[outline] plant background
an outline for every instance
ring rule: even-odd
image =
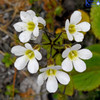
[[[86,4],[85,0],[33,0],[0,0],[0,100],[100,100],[100,20],[99,22],[100,16],[100,6],[96,6],[96,2],[94,2],[95,6],[89,7],[88,7],[84,4]],[[14,68],[13,64],[16,58],[14,55],[12,55],[10,51],[12,46],[20,44],[20,45],[24,45],[18,40],[18,35],[20,34],[16,32],[13,27],[13,24],[19,21],[20,21],[19,15],[20,11],[24,10],[28,10],[31,9],[35,11],[37,15],[42,17],[46,20],[47,24],[47,28],[49,32],[49,34],[50,40],[44,33],[43,35],[44,31],[40,30],[40,35],[37,40],[33,41],[30,41],[33,47],[35,44],[39,44],[42,42],[43,46],[42,44],[40,51],[43,55],[43,59],[39,62],[41,68],[46,66],[47,64],[47,58],[49,58],[51,54],[55,60],[56,65],[57,64],[61,64],[62,59],[61,54],[61,53],[64,49],[64,44],[70,44],[70,41],[69,43],[65,34],[60,34],[65,24],[65,20],[70,17],[70,15],[74,12],[72,11],[78,10],[82,12],[82,17],[83,17],[82,21],[87,21],[92,24],[91,25],[91,29],[88,33],[84,33],[85,37],[83,42],[81,44],[83,49],[84,48],[89,48],[93,53],[93,58],[87,61],[85,61],[87,65],[87,69],[86,71],[82,73],[78,73],[73,70],[69,75],[71,76],[71,80],[68,86],[65,86],[59,85],[59,89],[56,93],[52,94],[51,94],[46,91],[45,84],[41,88],[37,85],[36,81],[38,74],[38,73],[33,75],[28,73],[26,67],[23,71],[18,71]],[[52,37],[53,32],[54,33],[55,33],[54,37]],[[74,40],[71,44],[75,44]],[[55,41],[53,45],[51,44]]]

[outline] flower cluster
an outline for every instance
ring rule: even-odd
[[[41,54],[37,49],[33,48],[32,47],[29,43],[26,43],[27,42],[32,39],[35,40],[39,35],[39,29],[41,29],[46,26],[46,24],[45,20],[41,17],[37,17],[34,11],[30,10],[27,11],[21,11],[20,13],[20,17],[22,21],[15,24],[14,25],[15,30],[18,32],[22,32],[19,36],[19,40],[23,43],[25,43],[25,46],[25,47],[19,45],[17,46],[12,47],[11,52],[17,56],[21,56],[18,58],[17,58],[14,64],[15,67],[19,70],[21,70],[27,65],[29,73],[36,73],[39,69],[39,64],[37,60],[41,60],[42,59],[42,55]],[[80,44],[76,44],[71,47],[67,47],[62,53],[62,57],[65,58],[62,63],[60,67],[60,65],[55,65],[54,63],[48,64],[46,68],[44,68],[40,69],[40,72],[42,72],[38,77],[37,82],[40,87],[44,82],[46,79],[47,81],[46,85],[47,91],[48,91],[52,93],[56,92],[58,88],[58,82],[64,85],[66,85],[69,83],[70,79],[69,75],[66,73],[67,72],[72,71],[74,65],[75,70],[78,72],[82,72],[86,70],[86,66],[85,62],[80,59],[84,59],[86,60],[91,58],[92,56],[92,54],[90,50],[86,49],[81,49],[80,50],[81,46]],[[65,23],[65,30],[69,41],[72,41],[73,39],[77,42],[79,42],[83,41],[84,36],[82,32],[86,32],[89,31],[90,27],[90,25],[88,22],[84,22],[78,23],[81,21],[82,17],[81,12],[79,11],[74,11],[74,12],[71,16],[70,21],[67,19]],[[65,72],[63,71],[67,71]]]

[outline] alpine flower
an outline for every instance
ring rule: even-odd
[[[65,30],[67,34],[68,39],[71,41],[74,39],[76,42],[82,42],[84,37],[83,33],[81,32],[86,32],[90,30],[90,24],[88,22],[84,22],[78,23],[80,22],[82,18],[81,13],[80,11],[74,11],[72,15],[71,14],[70,23],[68,19],[66,20],[65,25]]]
[[[17,22],[17,23],[13,25],[16,31],[18,32],[22,32],[19,36],[19,40],[24,43],[27,42],[32,38],[32,39],[36,39],[39,35],[39,29],[38,25],[41,24],[44,26],[46,25],[46,24],[45,20],[41,17],[37,17],[34,11],[30,10],[26,11],[25,13],[25,11],[21,11],[20,13],[20,17],[22,21],[23,22]]]
[[[91,58],[92,56],[92,52],[90,50],[86,49],[81,49],[80,50],[81,46],[80,44],[77,44],[75,45],[70,48],[65,49],[62,54],[62,57],[65,58],[62,63],[62,69],[68,72],[72,70],[74,65],[75,70],[79,72],[82,72],[86,70],[86,66],[85,62],[80,59],[86,59],[86,60]]]
[[[25,47],[19,45],[17,46],[12,47],[11,52],[17,56],[21,56],[18,58],[17,58],[14,64],[14,65],[18,70],[22,70],[28,63],[28,71],[31,73],[36,73],[38,71],[39,67],[39,62],[38,64],[37,60],[41,60],[42,58],[42,57],[41,53],[37,50],[33,49],[31,45],[28,43],[27,44],[26,42]]]
[[[37,82],[39,86],[43,85],[44,82],[47,78],[46,87],[47,91],[51,93],[52,93],[56,92],[58,88],[58,84],[57,79],[61,84],[66,85],[69,83],[70,79],[69,75],[66,73],[62,71],[59,71],[60,68],[61,70],[61,66],[57,66],[51,65],[52,66],[48,66],[47,68],[40,69],[40,72],[42,72],[38,77]]]

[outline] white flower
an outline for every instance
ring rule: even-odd
[[[62,68],[60,67],[62,66],[49,66],[46,68],[44,68],[39,71],[44,72],[42,73],[38,76],[37,82],[39,86],[43,85],[44,82],[47,78],[46,88],[48,92],[52,93],[56,92],[58,88],[58,84],[57,79],[61,84],[66,85],[69,83],[70,79],[69,75],[66,73],[62,71],[57,70]]]
[[[73,68],[74,65],[75,70],[79,72],[82,72],[86,70],[86,66],[85,62],[80,59],[89,59],[93,56],[92,55],[91,51],[87,49],[83,49],[79,50],[81,47],[81,45],[79,44],[77,44],[71,47],[72,48],[67,48],[67,49],[63,51],[62,56],[64,58],[65,58],[63,62],[62,63],[62,69],[66,71],[71,71]]]
[[[38,24],[40,23],[44,25],[45,27],[46,23],[45,20],[41,17],[37,17],[34,11],[30,10],[26,11],[25,13],[25,11],[21,11],[20,13],[20,17],[22,21],[23,22],[18,22],[15,24],[14,25],[15,30],[18,32],[22,32],[19,36],[20,41],[24,43],[29,41],[31,39],[31,35],[34,39],[35,38],[39,36],[39,29]]]
[[[17,58],[14,64],[14,65],[18,70],[22,70],[28,63],[28,71],[31,73],[36,73],[37,72],[39,68],[39,64],[38,64],[37,60],[41,60],[42,59],[42,55],[41,54],[38,50],[34,50],[30,44],[28,42],[27,44],[26,42],[25,47],[18,45],[19,46],[14,46],[11,50],[11,52],[17,56],[21,56],[18,58]]]
[[[86,32],[90,30],[90,24],[88,22],[81,22],[81,23],[79,23],[81,20],[82,19],[81,12],[78,11],[74,11],[74,13],[71,15],[71,18],[70,18],[70,23],[68,19],[66,20],[66,22],[65,22],[65,28],[68,38],[71,41],[73,40],[73,37],[75,39],[76,42],[80,42],[83,41],[84,36],[83,33],[80,32]],[[79,24],[78,24],[79,23]]]

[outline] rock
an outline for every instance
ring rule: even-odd
[[[44,86],[41,91],[41,87],[39,85],[38,87],[37,80],[37,75],[33,75],[35,76],[25,78],[20,85],[20,91],[22,92],[26,92],[29,88],[33,88],[32,89],[35,93],[36,94],[40,94],[40,92],[42,92],[44,93],[41,95],[43,99],[43,100],[47,100],[47,93],[43,92],[45,91],[46,91],[45,86]],[[41,98],[40,95],[36,95],[34,100],[41,100]]]

